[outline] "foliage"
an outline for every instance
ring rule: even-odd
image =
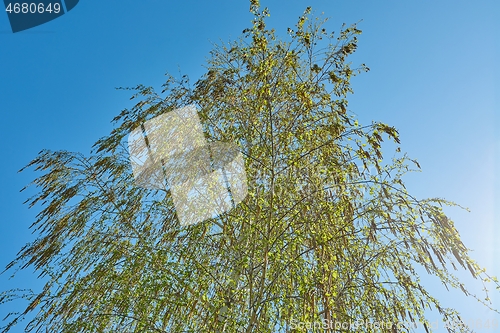
[[[444,307],[419,283],[418,266],[440,279],[446,285],[470,293],[453,272],[459,265],[484,282],[490,278],[470,257],[452,221],[444,213],[441,206],[455,204],[439,198],[419,200],[408,193],[401,178],[416,162],[400,152],[397,129],[378,121],[363,127],[348,113],[347,94],[352,93],[350,79],[368,67],[353,68],[347,59],[357,48],[358,26],[343,27],[338,35],[324,30],[324,21],[310,20],[310,7],[299,19],[288,41],[279,39],[264,23],[269,13],[254,2],[251,8],[254,18],[252,27],[245,30],[242,39],[213,48],[206,74],[191,87],[186,75],[179,81],[169,76],[161,94],[143,85],[134,88],[138,104],[115,117],[116,129],[96,142],[90,156],[64,151],[43,151],[27,166],[44,172],[32,184],[40,191],[26,202],[32,207],[40,203],[41,210],[33,227],[39,238],[24,247],[7,269],[34,267],[47,282],[42,292],[19,295],[17,290],[2,293],[0,302],[6,303],[21,295],[30,302],[24,312],[11,314],[5,333],[32,311],[39,311],[27,327],[27,331],[77,332],[306,332],[306,328],[293,323],[372,321],[426,323],[425,310],[436,308],[446,321],[458,317],[456,311]],[[169,192],[134,187],[125,141],[129,132],[148,119],[190,103],[198,106],[208,141],[236,142],[245,156],[250,195],[239,206],[222,216],[188,227],[179,226]],[[392,160],[383,157],[382,140],[393,141],[396,151]],[[415,330],[408,326],[387,328],[390,332]],[[359,327],[360,333],[377,331],[372,327]],[[336,328],[324,331],[351,331]]]

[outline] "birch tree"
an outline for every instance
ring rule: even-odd
[[[131,89],[136,105],[114,117],[115,130],[97,141],[88,155],[76,152],[43,150],[27,167],[42,172],[30,185],[39,191],[25,203],[40,211],[32,226],[37,238],[25,246],[6,270],[33,268],[47,281],[42,291],[14,290],[2,292],[0,300],[4,307],[20,296],[28,302],[24,311],[10,313],[2,332],[23,324],[29,332],[328,332],[412,332],[420,322],[431,332],[425,310],[436,309],[446,321],[461,319],[456,311],[445,307],[420,283],[419,270],[439,278],[446,288],[455,288],[490,307],[489,295],[472,295],[454,272],[465,269],[480,282],[497,284],[470,256],[451,218],[445,215],[442,207],[456,205],[441,198],[419,199],[406,191],[402,176],[421,166],[402,152],[397,129],[379,121],[363,125],[348,110],[348,95],[352,93],[351,78],[369,69],[364,65],[352,66],[348,57],[355,52],[360,31],[357,25],[344,26],[336,33],[325,30],[325,20],[313,17],[309,7],[282,39],[265,24],[269,11],[252,2],[253,23],[238,40],[215,46],[206,65],[206,73],[192,85],[187,77],[176,78],[169,76],[160,93],[143,84]],[[148,120],[187,105],[197,106],[207,142],[234,142],[244,156],[249,194],[236,208],[204,222],[186,226],[180,226],[169,189],[145,189],[135,185],[129,161],[127,135]],[[368,325],[351,326],[373,320],[391,325],[380,328]],[[466,331],[463,327],[449,327],[450,332]],[[34,319],[20,323],[29,314]]]

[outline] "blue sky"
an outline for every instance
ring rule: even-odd
[[[350,110],[358,115],[361,123],[379,120],[394,126],[400,131],[403,150],[421,163],[422,172],[409,175],[406,180],[410,192],[418,197],[443,197],[470,208],[470,213],[455,209],[446,210],[461,233],[466,246],[474,250],[473,256],[493,273],[500,276],[500,251],[497,244],[500,236],[500,183],[500,130],[500,65],[500,3],[495,0],[407,0],[349,1],[345,0],[285,1],[261,1],[271,12],[270,25],[276,28],[278,34],[286,37],[286,27],[292,27],[307,6],[312,6],[315,14],[331,17],[327,29],[338,31],[342,23],[358,22],[362,32],[358,50],[352,60],[355,64],[366,63],[372,70],[353,79],[354,94],[350,98]],[[213,42],[226,41],[239,37],[243,29],[249,27],[251,18],[247,1],[178,1],[156,0],[90,1],[82,0],[71,12],[44,25],[16,34],[11,32],[6,13],[0,13],[0,140],[2,147],[0,170],[0,266],[5,266],[25,243],[35,239],[28,228],[37,212],[21,204],[31,192],[18,192],[36,176],[32,171],[16,173],[43,149],[89,152],[91,144],[112,129],[110,120],[124,108],[131,106],[130,92],[116,91],[115,87],[143,84],[159,88],[164,81],[164,72],[188,74],[194,82],[204,71],[203,65]],[[495,319],[500,323],[500,316],[484,309],[476,301],[445,290],[437,280],[428,278],[427,285],[447,306],[455,306],[464,313],[464,318],[483,321]],[[0,276],[0,289],[15,287],[38,287],[42,285],[30,270],[9,281],[5,275]],[[439,320],[438,312],[429,313],[430,321]],[[481,332],[500,332],[499,328],[477,330]],[[500,297],[496,292],[494,302],[500,309]],[[480,291],[482,286],[475,284],[474,290]],[[462,274],[469,284],[475,282]],[[8,311],[0,308],[0,316]]]

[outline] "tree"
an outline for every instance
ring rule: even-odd
[[[366,65],[353,69],[347,59],[357,48],[358,26],[343,26],[338,36],[325,30],[319,18],[311,22],[309,7],[289,32],[290,41],[281,40],[265,24],[269,12],[253,0],[250,11],[254,14],[253,27],[244,30],[242,39],[215,47],[205,75],[192,86],[185,75],[179,81],[169,76],[161,93],[140,84],[131,99],[141,99],[132,109],[125,109],[114,119],[116,129],[95,143],[90,156],[64,151],[43,151],[27,166],[45,172],[32,183],[40,192],[26,201],[30,207],[41,204],[41,211],[32,227],[38,232],[38,239],[24,247],[6,269],[34,267],[48,281],[41,292],[4,291],[0,299],[1,304],[20,296],[30,302],[24,312],[11,314],[3,332],[7,332],[30,312],[38,310],[27,331],[80,332],[304,332],[312,326],[327,332],[352,331],[345,323],[378,321],[389,325],[381,330],[395,332],[415,330],[409,323],[424,323],[427,331],[426,309],[436,308],[446,321],[460,319],[456,310],[444,308],[420,283],[416,268],[421,266],[448,286],[457,288],[488,306],[488,301],[470,294],[466,286],[452,272],[461,266],[482,282],[498,281],[471,259],[452,220],[443,213],[442,205],[456,205],[443,199],[418,199],[407,192],[401,177],[419,163],[401,152],[397,129],[378,121],[362,127],[347,111],[351,77],[368,70]],[[189,104],[197,105],[208,142],[236,142],[245,158],[249,195],[235,209],[202,223],[184,227],[179,225],[169,189],[147,190],[134,185],[126,143],[127,135],[149,119]],[[383,157],[382,144],[384,138],[395,142],[396,154],[392,160]],[[357,332],[377,332],[375,326],[359,325]]]

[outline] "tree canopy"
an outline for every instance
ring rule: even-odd
[[[11,314],[2,332],[7,332],[31,312],[37,313],[25,328],[31,332],[307,332],[313,326],[326,332],[347,332],[353,329],[338,324],[376,321],[395,324],[381,329],[387,332],[415,331],[409,323],[421,323],[430,331],[424,311],[436,308],[446,321],[461,319],[456,311],[445,307],[421,285],[417,267],[439,278],[446,287],[456,288],[490,307],[488,296],[473,296],[453,272],[461,266],[481,282],[495,281],[471,257],[451,219],[444,214],[442,207],[456,204],[440,198],[418,199],[406,191],[402,176],[420,165],[401,152],[398,130],[382,122],[361,125],[348,110],[347,96],[352,92],[350,78],[369,69],[364,64],[354,68],[347,58],[357,49],[358,25],[343,26],[339,33],[328,32],[319,18],[314,19],[308,7],[293,29],[288,29],[288,38],[280,38],[265,24],[269,11],[252,2],[253,26],[244,30],[241,39],[214,47],[204,75],[192,85],[186,75],[177,79],[169,75],[161,93],[143,84],[131,89],[138,104],[114,117],[115,128],[108,136],[98,140],[89,155],[65,151],[43,151],[27,166],[44,173],[31,183],[40,191],[26,201],[29,207],[40,206],[40,212],[32,226],[38,238],[24,247],[6,270],[33,268],[47,281],[41,292],[7,290],[0,295],[0,302],[7,304],[18,296],[29,300],[25,311]],[[245,159],[249,195],[236,207],[224,214],[196,225],[180,226],[169,189],[143,189],[134,184],[126,141],[130,132],[148,120],[187,105],[196,105],[208,142],[232,142],[238,146]],[[382,148],[384,140],[393,142],[394,158],[388,159]],[[367,325],[356,328],[360,332],[374,332],[380,329]],[[461,326],[448,331],[465,331]]]

